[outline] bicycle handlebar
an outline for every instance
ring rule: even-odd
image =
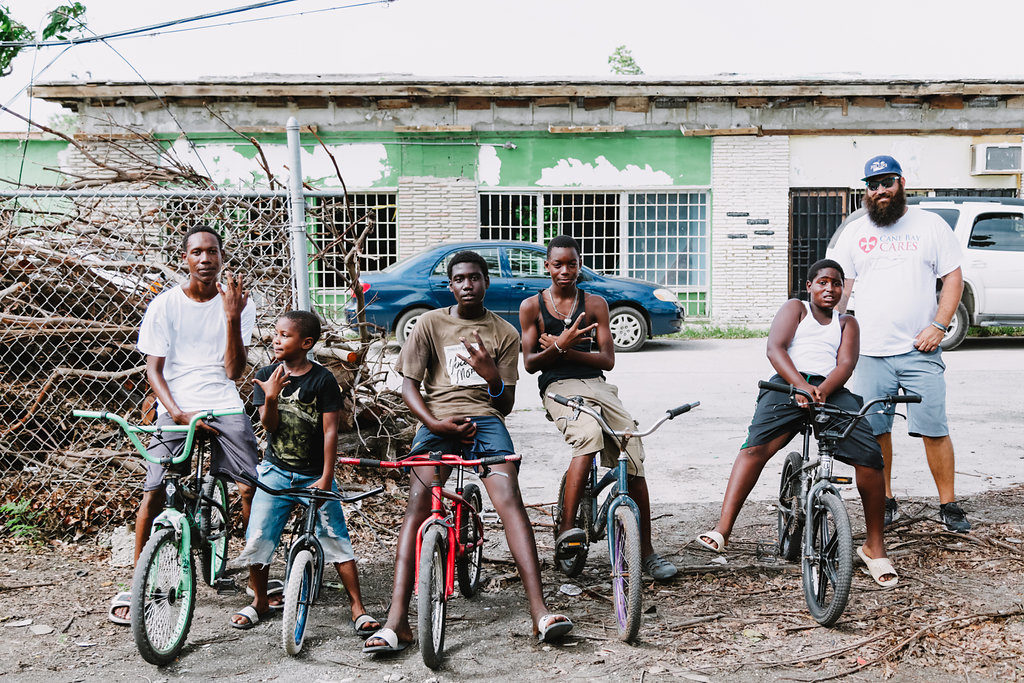
[[[804,396],[809,402],[808,406],[813,411],[835,416],[843,416],[854,418],[838,437],[841,439],[846,438],[852,430],[857,421],[867,415],[870,408],[878,403],[889,404],[901,404],[920,403],[923,397],[915,394],[893,395],[885,395],[877,397],[865,403],[859,412],[854,413],[828,403],[815,403],[812,396],[807,392],[787,384],[767,381],[758,381],[758,388],[770,390],[791,395],[796,394]]]
[[[456,455],[448,454],[438,454],[439,457],[433,458],[429,454],[412,456],[398,461],[386,461],[363,458],[338,457],[337,462],[341,464],[377,467],[388,469],[395,469],[407,467],[432,466],[461,466],[465,467],[486,466],[518,461],[522,458],[518,454],[490,456],[478,459],[468,460]]]
[[[288,495],[323,501],[336,500],[346,503],[352,503],[381,493],[385,490],[383,486],[355,494],[345,494],[331,490],[327,490],[305,487],[293,487],[282,489],[275,489],[267,486],[247,473],[239,472],[238,478],[256,487],[273,496],[284,496]]]
[[[607,434],[620,438],[626,435],[626,431],[614,431],[605,421],[602,416],[586,404],[582,397],[576,396],[569,398],[556,394],[548,394],[548,396],[557,403],[586,413],[593,417]],[[648,436],[659,428],[665,421],[670,420],[699,406],[701,401],[681,405],[667,411],[665,416],[658,421],[646,431],[638,432],[630,432],[630,437],[641,437]]]
[[[219,417],[244,413],[242,407],[222,410],[203,410],[195,412],[192,416],[188,425],[168,425],[164,426],[132,425],[123,417],[117,414],[104,411],[95,411],[73,410],[72,415],[79,418],[100,419],[106,419],[118,425],[125,433],[133,445],[144,459],[155,464],[161,464],[161,459],[150,457],[148,451],[136,434],[143,433],[157,434],[162,432],[187,433],[184,446],[178,454],[170,459],[171,464],[178,464],[188,459],[198,423],[203,420],[212,421]]]

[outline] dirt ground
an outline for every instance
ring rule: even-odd
[[[816,680],[845,675],[852,680],[1024,680],[1024,429],[1019,392],[1024,382],[1024,340],[973,340],[946,356],[950,423],[957,454],[957,486],[975,530],[967,536],[949,535],[936,521],[935,490],[919,445],[899,423],[893,438],[897,455],[893,484],[906,517],[886,538],[902,582],[894,590],[882,590],[856,572],[851,602],[837,627],[817,628],[804,604],[798,567],[774,560],[775,513],[769,502],[777,489],[782,457],[769,464],[740,517],[729,550],[722,558],[697,549],[691,539],[714,522],[733,458],[752,410],[756,380],[767,375],[763,340],[749,340],[656,340],[643,353],[621,355],[611,376],[634,415],[645,424],[670,405],[701,399],[701,408],[672,422],[646,442],[656,544],[682,571],[671,584],[645,586],[645,616],[639,642],[631,646],[615,640],[605,545],[594,547],[584,575],[572,581],[583,593],[573,598],[559,590],[567,580],[551,567],[550,505],[568,453],[541,410],[534,377],[522,376],[508,427],[524,460],[521,484],[535,521],[548,605],[571,616],[577,627],[563,643],[545,647],[533,639],[523,593],[497,522],[489,524],[484,576],[488,589],[472,601],[456,597],[449,605],[446,659],[440,671],[426,669],[415,647],[392,659],[366,659],[348,623],[346,602],[337,587],[327,590],[313,612],[314,626],[301,657],[289,658],[280,645],[280,619],[274,617],[247,632],[229,628],[228,616],[248,602],[243,592],[224,595],[202,586],[188,644],[178,661],[164,669],[147,665],[138,655],[128,630],[105,620],[109,596],[130,584],[131,569],[111,567],[103,537],[88,543],[33,546],[11,540],[0,541],[0,676],[32,681],[212,679],[240,675],[256,680],[355,681],[534,680],[541,677],[577,680]],[[367,607],[382,618],[390,596],[394,534],[385,523],[364,524],[350,515]],[[402,502],[386,496],[366,502],[368,514],[392,521]],[[844,491],[856,535],[864,530],[855,490]],[[279,562],[271,576],[284,574]]]
[[[668,585],[646,584],[641,641],[631,646],[615,640],[605,547],[595,548],[584,574],[571,582],[584,591],[572,598],[558,590],[566,580],[545,560],[543,573],[549,606],[570,615],[577,627],[561,644],[541,645],[532,637],[523,594],[497,524],[490,524],[484,576],[487,591],[472,600],[456,597],[449,605],[446,659],[440,671],[426,669],[415,647],[391,659],[371,659],[359,653],[360,641],[350,630],[344,596],[333,585],[314,609],[314,627],[301,656],[293,658],[282,652],[280,619],[273,617],[247,632],[228,628],[228,615],[248,602],[243,592],[224,596],[202,585],[188,644],[178,661],[161,669],[145,663],[138,655],[128,629],[108,623],[105,613],[110,594],[128,582],[128,570],[109,567],[109,550],[95,545],[53,544],[35,548],[5,540],[0,549],[0,676],[32,681],[217,679],[241,675],[254,680],[354,681],[535,680],[539,677],[591,680],[613,676],[619,680],[818,680],[847,673],[852,680],[1016,680],[1024,678],[1024,525],[1020,525],[1024,486],[982,494],[972,501],[976,530],[966,537],[947,534],[934,520],[935,500],[906,500],[907,519],[886,537],[902,577],[899,587],[885,592],[857,571],[850,603],[840,623],[831,630],[815,626],[803,602],[798,567],[772,558],[773,516],[764,504],[738,528],[724,564],[689,541],[713,510],[705,506],[684,509],[655,507],[655,526],[664,546],[683,571]],[[360,564],[363,590],[372,613],[383,616],[390,593],[390,549],[362,533],[357,552],[375,559]],[[551,554],[550,516],[542,508],[534,511],[542,557]],[[850,506],[855,533],[864,529],[856,507]],[[50,632],[35,634],[32,627],[49,627]]]

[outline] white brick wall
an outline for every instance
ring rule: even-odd
[[[789,248],[789,139],[784,136],[757,137],[749,136],[724,136],[714,138],[712,147],[711,320],[717,324],[767,323],[787,297]],[[772,231],[771,235],[757,235],[754,231]]]
[[[476,183],[470,178],[400,177],[398,184],[398,219],[399,259],[403,259],[419,251],[446,241],[474,240],[479,238],[479,210]]]

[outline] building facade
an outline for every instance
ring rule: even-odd
[[[83,127],[79,137],[102,150],[104,137],[130,130],[160,140],[178,156],[225,188],[267,181],[253,138],[271,170],[288,166],[283,123],[291,115],[316,132],[303,134],[302,174],[312,186],[337,187],[336,161],[357,208],[375,212],[378,227],[366,250],[374,266],[382,267],[442,240],[517,239],[542,243],[559,232],[574,235],[583,245],[585,263],[599,271],[657,282],[677,293],[691,317],[721,324],[766,324],[783,300],[799,290],[806,266],[821,256],[834,229],[861,202],[863,161],[876,154],[892,154],[902,162],[909,188],[916,193],[1017,195],[1024,112],[1024,83],[911,81],[753,81],[733,79],[692,82],[622,79],[595,81],[426,80],[392,76],[366,78],[269,76],[219,81],[160,83],[53,83],[36,86],[36,95],[76,110]],[[76,150],[46,140],[46,162],[78,173],[90,163]],[[978,173],[975,156],[991,149],[1018,156],[992,173]],[[331,289],[327,274],[316,283],[323,292]]]

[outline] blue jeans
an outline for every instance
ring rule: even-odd
[[[429,431],[426,427],[421,425],[415,434],[409,456],[425,454],[434,451],[440,451],[445,454],[459,455],[467,460],[478,459],[499,455],[511,455],[515,453],[512,440],[502,419],[492,416],[481,416],[471,418],[476,427],[473,444],[465,444],[455,438],[439,436]],[[521,461],[515,461],[514,464],[518,472]],[[486,471],[482,476],[488,476]]]
[[[246,535],[246,546],[242,553],[232,564],[238,566],[269,565],[293,507],[304,500],[295,496],[275,496],[257,489],[253,499]],[[343,563],[355,559],[341,504],[337,501],[327,501],[321,505],[317,513],[316,534],[323,548],[325,563]],[[263,461],[257,468],[259,482],[272,489],[308,487],[318,480],[319,476],[309,475],[292,472]],[[337,484],[332,482],[332,490],[338,491]]]

